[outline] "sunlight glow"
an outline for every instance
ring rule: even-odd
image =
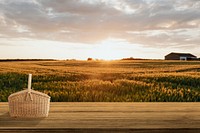
[[[92,50],[92,53],[95,58],[103,59],[105,60],[118,59],[126,55],[127,53],[127,51],[123,50],[123,40],[115,39],[117,40],[113,39],[108,39],[106,40],[105,40],[101,43],[99,44],[94,46]],[[121,43],[119,42],[116,41],[121,41]]]
[[[177,51],[181,51],[179,47],[175,48],[177,47],[166,48],[164,52],[164,50],[160,50],[160,48],[155,48],[145,47],[140,44],[131,44],[128,42],[122,39],[110,38],[96,44],[72,43],[61,42],[57,41],[39,40],[30,39],[24,38],[14,38],[9,40],[5,39],[0,39],[1,40],[0,51],[1,55],[0,59],[10,59],[8,58],[15,59],[20,58],[45,59],[68,59],[87,60],[88,57],[95,59],[112,60],[133,57],[133,58],[156,59],[163,59],[166,54],[174,50]],[[198,47],[198,49],[194,47],[194,51],[198,53],[199,49]],[[157,54],[158,50],[160,55],[159,57]],[[23,56],[26,55],[26,57]]]

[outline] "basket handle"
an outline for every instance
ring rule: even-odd
[[[32,95],[31,92],[27,92],[26,97],[26,102],[28,99],[29,96],[30,98],[30,100],[33,101]]]
[[[29,74],[28,81],[28,91],[32,90],[31,89],[31,84],[32,78],[32,74]]]
[[[32,102],[32,100],[33,100],[31,92],[31,84],[32,78],[32,74],[29,74],[28,81],[28,91],[26,97],[26,101],[28,96],[29,96]]]

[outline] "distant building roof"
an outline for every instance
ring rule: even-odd
[[[189,53],[180,53],[172,52],[164,57],[166,58],[164,59],[169,60],[179,60],[183,58],[187,60],[190,60],[197,59],[197,56],[193,55]]]
[[[170,54],[173,55],[185,56],[190,57],[198,57],[194,55],[189,53],[179,53],[171,52]],[[168,55],[169,55],[169,54],[168,54]]]

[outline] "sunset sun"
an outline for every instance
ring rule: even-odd
[[[118,43],[118,40],[116,39],[117,40],[113,39],[108,39],[106,40],[105,40],[101,43],[93,46],[91,56],[92,54],[95,58],[107,60],[119,59],[124,56],[126,56],[127,52],[127,51],[122,49],[123,45],[124,44]]]

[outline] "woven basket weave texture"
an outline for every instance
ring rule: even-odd
[[[27,90],[25,90],[11,94],[8,98],[9,106],[9,112],[11,117],[47,117],[49,112],[50,101],[50,97],[47,95],[43,93],[37,91],[31,90],[25,89]]]

